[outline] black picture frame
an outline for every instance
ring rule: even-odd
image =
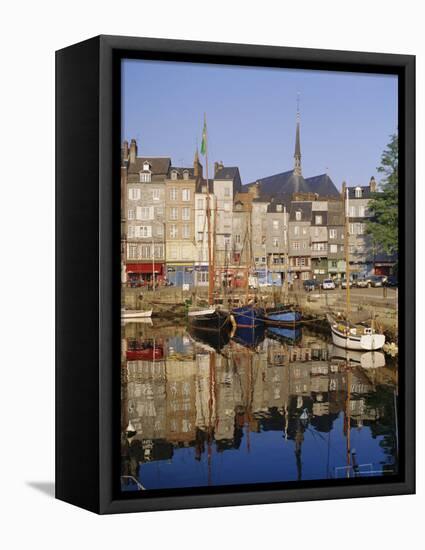
[[[99,36],[56,52],[56,498],[100,514],[250,504],[409,494],[415,493],[415,56],[323,50],[111,36]],[[119,467],[120,265],[120,94],[119,68],[122,57],[227,64],[396,74],[399,78],[399,143],[400,217],[399,290],[400,397],[399,402],[400,474],[392,480],[358,479],[356,483],[320,483],[286,484],[284,489],[273,486],[231,486],[214,490],[172,491],[135,498],[124,498],[117,493],[114,477]]]

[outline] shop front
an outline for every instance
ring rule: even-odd
[[[167,283],[177,287],[184,287],[184,289],[187,285],[191,288],[194,284],[194,275],[195,269],[193,264],[167,264]]]
[[[162,285],[164,281],[164,264],[156,262],[153,265],[152,261],[148,263],[127,263],[126,269],[127,275],[127,286],[134,287],[140,287],[145,286],[152,287],[154,281],[156,285]]]

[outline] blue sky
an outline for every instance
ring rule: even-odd
[[[192,166],[196,143],[200,144],[204,111],[207,115],[210,171],[215,160],[222,160],[227,166],[239,166],[243,184],[293,168],[297,96],[300,92],[302,166],[304,178],[327,172],[339,188],[344,179],[350,185],[367,184],[379,164],[382,151],[397,128],[397,76],[279,69],[133,60],[124,60],[123,65],[122,139],[137,138],[140,156],[170,156],[175,166]]]

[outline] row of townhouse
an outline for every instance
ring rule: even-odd
[[[344,209],[345,183],[341,193],[333,186],[327,196],[310,190],[302,176],[294,176],[295,171],[280,175],[286,177],[291,187],[273,189],[271,194],[267,192],[267,181],[242,186],[238,168],[215,163],[213,177],[206,180],[196,151],[192,167],[175,167],[168,157],[138,157],[136,141],[132,140],[129,147],[125,141],[122,151],[122,232],[123,280],[130,284],[159,284],[166,281],[177,286],[207,286],[209,267],[209,237],[214,261],[216,284],[235,287],[244,286],[249,275],[255,273],[260,284],[283,284],[286,276],[289,281],[331,277],[343,278],[345,274],[345,254],[344,247],[345,213]],[[372,193],[376,191],[376,183],[373,176],[367,186],[349,187],[349,250],[352,275],[389,273],[395,259],[386,258],[374,249],[366,232],[366,223],[369,216],[368,205]],[[324,174],[322,180],[331,180]]]

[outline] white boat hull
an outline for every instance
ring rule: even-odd
[[[146,318],[150,318],[152,314],[152,310],[122,310],[121,313],[121,318],[124,319],[133,319]]]
[[[347,349],[365,351],[373,351],[381,349],[385,343],[385,335],[376,333],[359,335],[351,334],[344,334],[336,329],[336,324],[332,318],[328,315],[328,320],[330,324],[333,342],[336,346]]]
[[[193,310],[188,312],[188,316],[191,317],[201,316],[210,315],[214,313],[215,313],[216,310],[215,307],[209,307],[211,308],[207,308],[200,310]]]

